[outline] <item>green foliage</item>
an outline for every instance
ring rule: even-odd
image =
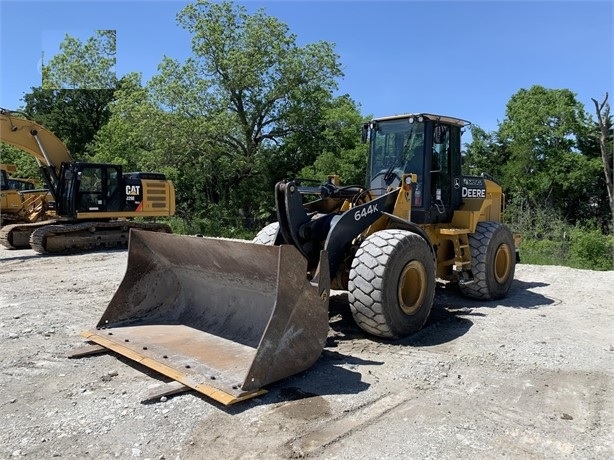
[[[595,229],[590,230],[570,227],[564,238],[548,239],[537,240],[528,238],[523,240],[520,249],[522,263],[545,265],[560,265],[575,268],[594,270],[614,270],[614,236],[602,234],[599,230]]]
[[[544,240],[524,239],[523,240],[519,250],[522,263],[526,264],[545,265],[556,265],[569,266],[568,259],[569,243],[564,241],[553,241],[548,239]]]
[[[78,39],[67,35],[60,45],[60,53],[52,57],[48,64],[43,65],[43,86],[31,88],[31,92],[24,96],[25,106],[23,110],[27,116],[46,127],[64,142],[75,159],[87,161],[92,153],[92,142],[97,133],[108,122],[110,115],[109,105],[113,100],[117,82],[115,71],[116,33],[112,30],[98,31],[84,43]]]
[[[483,173],[487,174],[499,180],[503,178],[503,168],[508,160],[509,155],[507,151],[503,148],[496,132],[486,132],[477,125],[472,125],[471,129],[472,141],[466,148],[463,164],[463,173],[469,175],[479,175]]]
[[[477,127],[472,128],[472,143],[468,145],[464,166],[464,173],[478,174],[484,172],[492,174],[501,184],[506,194],[506,221],[523,236],[521,255],[523,262],[567,265],[580,268],[612,269],[611,230],[612,220],[598,144],[595,139],[599,131],[571,91],[546,89],[540,86],[534,86],[527,90],[522,89],[512,96],[507,105],[506,116],[496,132],[488,133]]]
[[[596,228],[574,228],[570,233],[570,239],[571,241],[569,253],[570,261],[570,266],[580,268],[594,270],[614,270],[614,235],[603,235],[601,231]]]
[[[47,64],[43,64],[42,73],[42,88],[46,90],[69,89],[87,89],[92,90],[115,89],[117,80],[115,72],[116,57],[116,30],[98,30],[84,43],[80,40],[67,34],[60,45],[60,53],[52,57]]]
[[[320,145],[319,149],[321,152],[311,164],[302,168],[298,176],[322,181],[328,174],[335,174],[340,176],[343,184],[350,185],[364,185],[366,175],[367,159],[368,150],[367,146],[361,143],[361,128],[363,119],[355,102],[347,95],[334,99],[329,107],[325,109],[320,128],[320,133],[315,141]]]
[[[141,86],[139,74],[130,73],[119,80],[117,89],[114,94],[114,99],[109,104],[110,120],[96,133],[94,145],[92,145],[93,161],[123,165],[125,171],[149,170],[158,170],[163,164],[169,166],[173,164],[164,161],[155,154],[155,148],[158,138],[163,139],[163,126],[153,127],[160,111],[149,102],[147,90]]]
[[[143,170],[165,164],[167,174],[176,182],[178,209],[185,215],[194,215],[217,206],[227,209],[232,219],[250,219],[270,215],[273,199],[273,186],[279,179],[292,177],[305,166],[313,163],[326,148],[337,154],[342,148],[351,151],[359,138],[360,116],[355,104],[348,96],[334,99],[331,94],[336,88],[336,78],[342,75],[338,58],[330,44],[323,42],[299,47],[286,25],[260,11],[250,16],[244,7],[228,2],[217,3],[198,1],[186,6],[178,15],[178,23],[191,33],[193,56],[182,63],[165,56],[159,66],[159,71],[143,89],[135,76],[127,77],[116,93],[110,120],[96,138],[95,158],[133,166]]]
[[[504,218],[507,224],[511,226],[514,230],[520,232],[525,239],[545,240],[543,239],[561,240],[569,229],[569,225],[559,211],[553,208],[543,208],[532,206],[529,201],[516,195],[508,204],[505,210]]]
[[[577,268],[596,270],[614,270],[614,236],[610,234],[604,234],[597,226],[594,221],[588,221],[581,225],[572,225],[561,215],[551,208],[527,208],[527,202],[518,200],[508,206],[505,215],[506,221],[514,230],[522,235],[522,242],[520,248],[521,259],[522,263],[546,265],[562,265]]]
[[[172,217],[169,221],[173,232],[177,234],[200,235],[210,237],[222,237],[249,240],[253,239],[259,230],[266,225],[266,221],[258,219],[245,219],[237,215],[232,215],[229,210],[218,205],[213,205],[208,207],[206,211],[201,212],[198,216],[188,215]]]
[[[0,163],[10,164],[16,166],[17,172],[12,176],[22,178],[30,178],[40,180],[40,174],[38,166],[35,159],[16,148],[0,142]]]
[[[304,168],[299,172],[299,177],[322,181],[330,174],[335,174],[340,176],[343,185],[355,185],[364,186],[366,174],[367,156],[367,147],[359,143],[353,150],[342,150],[337,154],[330,152],[325,152],[318,156],[313,165]]]
[[[568,204],[557,200],[561,195],[561,188],[569,185],[566,175],[569,171],[583,166],[576,161],[583,161],[579,152],[577,139],[588,134],[588,117],[582,105],[577,100],[575,94],[568,90],[554,90],[534,85],[528,90],[522,89],[512,96],[507,105],[505,120],[501,123],[497,134],[501,149],[506,152],[506,161],[502,168],[503,184],[511,194],[522,195],[534,205],[552,206],[562,211]],[[575,183],[572,192],[582,190],[578,186],[584,185]]]
[[[30,118],[44,126],[64,142],[74,158],[78,160],[87,160],[91,153],[91,144],[99,130],[106,124],[110,116],[109,105],[114,97],[114,90],[104,89],[45,89],[39,88],[31,88],[31,92],[26,94],[24,98],[26,105],[23,111]]]

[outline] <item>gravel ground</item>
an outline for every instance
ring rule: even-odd
[[[148,404],[140,403],[147,391],[167,380],[146,368],[110,353],[72,360],[66,356],[85,344],[79,332],[95,326],[124,275],[127,253],[123,250],[67,256],[42,257],[30,250],[12,251],[0,249],[0,390],[0,458],[33,458],[252,459],[301,458],[352,459],[358,458],[483,459],[503,458],[538,459],[609,459],[614,457],[613,375],[614,371],[614,272],[597,272],[554,266],[518,265],[510,296],[502,301],[488,302],[463,299],[455,289],[438,288],[433,311],[425,329],[408,339],[390,342],[367,338],[351,319],[344,294],[339,292],[332,301],[329,339],[320,360],[308,371],[269,386],[265,395],[227,408],[193,391]]]

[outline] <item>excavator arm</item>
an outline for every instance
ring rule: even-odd
[[[62,162],[72,162],[73,160],[67,147],[60,139],[47,129],[35,122],[26,118],[18,112],[0,108],[0,141],[24,151],[35,158],[42,172],[48,187],[56,199],[59,186],[59,178],[60,170]]]

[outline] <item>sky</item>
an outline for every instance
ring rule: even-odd
[[[434,113],[462,118],[491,132],[504,119],[507,101],[518,91],[538,84],[549,89],[570,89],[593,117],[595,110],[591,98],[602,101],[607,91],[614,100],[614,4],[613,0],[487,1],[359,1],[312,1],[238,1],[252,13],[261,8],[287,25],[290,32],[296,35],[298,46],[325,40],[333,44],[345,75],[339,82],[338,94],[349,94],[359,105],[362,114],[378,117],[406,113]],[[56,53],[65,33],[86,40],[95,30],[112,29],[117,31],[117,77],[133,71],[141,73],[143,85],[154,75],[164,55],[182,61],[191,55],[190,34],[177,24],[176,15],[188,2],[184,0],[38,0],[0,0],[0,108],[18,109],[24,105],[22,98],[32,87],[41,85],[41,58],[44,52],[46,62]]]

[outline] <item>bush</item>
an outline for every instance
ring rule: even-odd
[[[598,229],[585,229],[575,228],[570,233],[570,239],[571,243],[569,253],[571,267],[595,270],[610,270],[614,269],[614,236],[610,235],[603,235]]]
[[[604,235],[597,229],[570,228],[564,233],[563,238],[545,239],[523,238],[520,247],[521,263],[540,265],[560,265],[575,268],[594,270],[614,270],[614,235]]]
[[[175,216],[170,219],[169,223],[174,233],[186,235],[202,235],[208,237],[218,237],[251,240],[260,229],[259,222],[254,222],[254,219],[245,219],[239,216],[232,216],[220,207],[214,206],[210,206],[207,212],[202,212],[198,217],[192,217],[188,215],[180,216]]]
[[[550,208],[529,208],[521,204],[513,203],[506,208],[506,221],[511,228],[522,235],[522,242],[520,248],[521,261],[524,263],[542,265],[561,265],[576,268],[595,270],[614,270],[614,236],[603,234],[594,222],[589,221],[577,226],[572,226],[560,215]]]
[[[522,263],[541,265],[559,265],[568,266],[568,243],[559,241],[527,239],[523,239],[519,250]]]

